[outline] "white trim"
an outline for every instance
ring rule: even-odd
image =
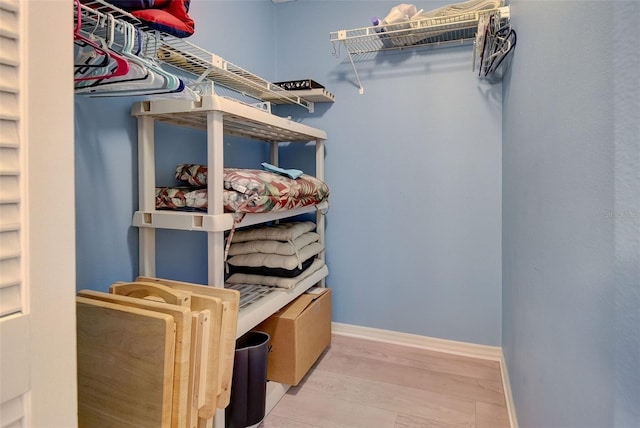
[[[515,404],[513,399],[512,390],[510,386],[510,379],[508,373],[508,368],[504,359],[504,355],[501,350],[501,356],[500,365],[501,375],[506,404],[507,409],[511,428],[518,428],[517,416],[516,413]]]
[[[511,428],[518,428],[514,403],[507,368],[501,347],[492,346],[448,340],[393,331],[332,322],[332,333],[337,335],[353,337],[425,349],[452,354],[494,361],[499,363],[506,404]]]
[[[78,426],[76,343],[76,302],[75,193],[54,194],[49,189],[70,188],[74,185],[74,96],[72,84],[73,68],[73,45],[70,41],[70,29],[73,13],[73,2],[68,0],[45,1],[20,1],[21,8],[26,7],[24,12],[25,49],[25,118],[26,158],[25,189],[28,200],[27,215],[28,240],[23,251],[28,254],[27,267],[31,327],[30,336],[30,382],[31,392],[28,401],[31,413],[24,426],[35,427],[74,427]],[[42,42],[45,27],[47,41]]]
[[[454,341],[386,330],[345,324],[332,322],[332,332],[339,335],[355,337],[385,342],[449,353],[453,354],[501,362],[502,358],[502,351],[500,347]]]

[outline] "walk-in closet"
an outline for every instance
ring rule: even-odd
[[[0,384],[0,427],[134,426],[207,428],[250,427],[381,427],[466,426],[566,428],[640,427],[640,296],[640,133],[637,119],[640,115],[640,3],[634,1],[426,0],[422,2],[274,0],[66,0],[44,1],[0,0]]]

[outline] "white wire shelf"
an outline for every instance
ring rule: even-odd
[[[354,55],[384,50],[415,48],[473,41],[476,34],[479,20],[481,15],[499,12],[501,19],[509,19],[509,7],[505,6],[495,9],[470,12],[461,14],[412,20],[395,24],[383,26],[385,31],[380,33],[380,26],[373,26],[330,32],[330,40],[334,46],[334,51],[339,52],[340,45],[344,45],[349,53]]]
[[[454,44],[465,44],[474,42],[481,16],[493,13],[498,13],[501,21],[509,20],[509,5],[493,9],[488,9],[436,17],[417,19],[389,25],[377,26],[372,26],[334,31],[330,33],[330,39],[335,57],[340,57],[341,47],[344,47],[354,70],[359,86],[359,93],[365,93],[353,59],[359,55],[380,51],[396,50],[446,46]]]
[[[267,100],[274,104],[292,104],[302,106],[312,113],[314,102],[333,102],[333,95],[328,92],[326,97],[317,98],[311,101],[292,91],[285,90],[271,82],[256,75],[232,63],[217,55],[199,47],[185,40],[150,28],[137,18],[125,11],[103,0],[81,0],[80,8],[82,12],[82,30],[89,34],[100,34],[101,28],[100,17],[110,16],[114,18],[134,25],[143,31],[145,40],[144,54],[193,77],[196,83],[203,83],[212,82],[216,85],[220,85],[247,96],[260,100]]]

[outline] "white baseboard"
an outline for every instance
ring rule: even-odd
[[[501,347],[476,344],[429,337],[381,329],[332,322],[332,334],[347,336],[425,349],[457,355],[465,356],[499,362],[503,386],[511,428],[518,428],[517,421],[507,368]]]
[[[502,351],[500,347],[469,343],[436,338],[380,329],[332,322],[332,333],[345,336],[358,337],[360,338],[415,347],[454,354],[490,360],[498,362],[502,360]]]
[[[516,415],[515,404],[513,398],[511,387],[510,379],[508,373],[508,369],[504,357],[504,355],[501,350],[502,358],[501,356],[500,365],[503,388],[510,422],[510,428],[518,428],[517,416]]]

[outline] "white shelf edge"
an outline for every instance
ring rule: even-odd
[[[273,127],[264,137],[284,142],[289,141],[309,141],[315,139],[328,139],[325,131],[292,120],[288,118],[277,116],[264,109],[229,98],[217,95],[204,95],[199,102],[189,100],[175,99],[166,99],[147,101],[142,101],[134,103],[131,110],[131,115],[136,117],[147,116],[167,123],[204,128],[206,127],[206,113],[214,111],[219,111],[223,113],[225,124],[232,125],[237,122],[242,123],[246,129],[246,122],[252,122]],[[279,136],[280,131],[283,135]]]
[[[192,231],[214,232],[219,231],[230,230],[233,224],[233,218],[231,214],[212,215],[202,212],[191,212],[154,210],[156,211],[138,211],[134,212],[132,226],[159,229],[168,229]]]
[[[290,210],[278,212],[247,214],[243,220],[236,227],[242,227],[254,225],[268,222],[297,216],[302,214],[313,213],[317,211],[324,211],[328,209],[329,205],[327,201],[325,201],[317,205],[302,207]]]
[[[303,280],[294,288],[290,290],[275,291],[268,294],[264,297],[246,308],[240,310],[238,317],[237,338],[248,332],[270,316],[285,306],[328,275],[328,269],[325,264],[322,268],[312,274],[307,278]]]
[[[152,211],[138,211],[134,212],[132,226],[157,229],[169,229],[190,231],[213,232],[217,232],[229,230],[233,227],[233,214],[228,213],[217,215],[213,215],[202,212],[190,212],[163,210],[156,210]],[[328,209],[328,202],[325,201],[317,205],[303,207],[290,210],[264,213],[246,214],[243,220],[236,225],[236,227],[244,227],[292,217],[303,214],[312,213],[318,210],[324,210]]]

